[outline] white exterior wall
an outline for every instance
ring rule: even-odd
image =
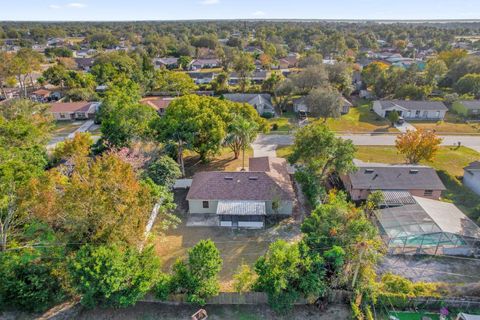
[[[414,116],[416,115],[416,110],[411,110],[403,112],[402,116],[406,119],[413,119],[411,120],[420,119],[440,120],[444,119],[446,112],[445,110],[439,111],[432,110],[426,111],[426,117],[425,115],[425,111],[420,110],[420,114],[418,117]]]
[[[216,214],[217,211],[218,201],[214,200],[209,200],[209,208],[203,208],[203,200],[188,200],[189,204],[189,213],[198,214]],[[293,210],[293,201],[282,201],[278,210],[278,214],[283,215],[291,215]],[[272,208],[272,201],[266,201],[266,211],[267,215],[274,215],[275,213]]]
[[[480,170],[478,171],[473,171],[473,174],[468,171],[464,171],[463,182],[463,184],[477,194],[480,195]]]
[[[203,200],[188,200],[189,204],[189,213],[213,214],[216,214],[218,203],[218,201],[214,201],[210,200],[209,203],[209,208],[203,208]]]

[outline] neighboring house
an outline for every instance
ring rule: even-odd
[[[464,168],[463,183],[466,186],[474,192],[479,195],[480,195],[480,161],[476,161],[471,163],[466,167]]]
[[[257,111],[261,115],[268,113],[274,114],[275,113],[270,94],[264,94],[242,93],[233,93],[231,94],[223,94],[224,98],[231,101],[242,103],[247,103],[253,106]]]
[[[423,101],[401,100],[378,100],[373,102],[373,110],[382,117],[386,118],[391,111],[397,111],[400,116],[407,120],[423,119],[424,120],[443,120],[448,109],[443,102],[437,101]]]
[[[464,101],[457,101],[452,104],[452,110],[458,114],[459,114],[465,117],[474,118],[480,118],[480,100],[468,100]]]
[[[141,101],[144,104],[153,107],[161,117],[164,115],[168,106],[175,98],[176,97],[159,97],[157,98],[148,98]]]
[[[42,103],[44,103],[52,100],[50,98],[52,94],[52,91],[45,89],[39,89],[33,92],[32,91],[31,97],[30,95],[31,100]]]
[[[280,69],[284,69],[293,68],[297,67],[298,65],[299,60],[297,55],[296,55],[293,54],[286,57],[279,59],[278,64]]]
[[[165,58],[159,58],[154,60],[154,64],[155,68],[159,68],[176,69],[179,67],[178,60],[178,58],[174,57],[167,57]]]
[[[446,189],[435,170],[427,166],[413,165],[394,165],[375,163],[367,163],[355,160],[358,170],[340,177],[346,190],[353,201],[364,201],[373,191],[408,191],[411,195],[433,199],[439,199],[442,191]]]
[[[293,101],[293,106],[294,112],[302,113],[306,113],[307,114],[310,112],[305,102],[305,97],[300,97],[302,98],[298,98]],[[341,114],[347,114],[352,106],[353,106],[352,103],[342,96],[341,99],[342,99],[342,103]]]
[[[192,70],[196,70],[212,68],[216,68],[221,66],[220,60],[218,59],[194,59],[189,65],[189,69]]]
[[[84,101],[82,102],[60,102],[54,103],[50,105],[50,113],[54,116],[55,120],[63,121],[66,120],[85,120],[94,118],[100,104],[101,103],[95,102],[88,102]]]
[[[191,77],[195,84],[199,85],[203,84],[207,84],[211,83],[214,79],[216,75],[215,73],[211,72],[188,72],[187,74]]]
[[[286,159],[266,157],[249,158],[249,171],[225,172],[216,171],[196,173],[187,196],[190,214],[209,214],[218,216],[218,225],[224,227],[263,228],[266,216],[288,216],[292,214],[293,208],[293,203],[295,196],[290,177],[287,171]]]
[[[248,78],[253,84],[260,84],[264,82],[267,78],[267,71],[261,70],[257,70],[252,73]],[[240,82],[240,78],[238,74],[234,72],[229,75],[229,77],[228,81],[229,85],[236,85]]]
[[[74,60],[77,65],[77,68],[86,72],[89,72],[94,63],[95,59],[93,58],[75,58]]]

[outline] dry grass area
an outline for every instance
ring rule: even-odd
[[[214,241],[221,254],[223,261],[223,266],[219,276],[221,284],[221,291],[232,291],[232,278],[239,266],[243,263],[253,265],[258,258],[266,252],[270,243],[278,239],[284,239],[288,241],[293,241],[297,239],[300,233],[300,225],[291,218],[282,221],[262,230],[252,230],[242,229],[236,230],[228,228],[212,227],[187,227],[185,224],[187,219],[188,205],[185,199],[186,191],[175,191],[175,201],[177,204],[176,214],[182,221],[176,229],[170,230],[164,234],[157,237],[155,241],[156,252],[162,260],[164,270],[169,271],[174,262],[179,258],[185,257],[188,249],[192,247],[199,241],[203,239],[210,239]]]
[[[433,130],[440,134],[480,134],[480,123],[465,123],[465,121],[456,115],[451,113],[447,113],[444,121],[408,121],[414,126],[418,129]]]
[[[79,128],[84,122],[82,121],[57,121],[56,120],[55,125],[53,132],[54,135],[57,136],[67,135],[73,132]]]
[[[238,159],[234,159],[234,155],[232,151],[228,148],[222,148],[219,153],[219,154],[212,158],[206,163],[201,162],[198,154],[191,152],[185,152],[185,169],[187,177],[192,177],[196,172],[205,171],[238,171],[242,166],[242,151]],[[250,148],[248,148],[245,153],[245,166],[248,166],[248,158],[253,156],[253,150]]]

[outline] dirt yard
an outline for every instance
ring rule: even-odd
[[[203,239],[209,239],[213,240],[220,251],[223,261],[223,267],[220,273],[221,291],[232,291],[232,286],[231,280],[237,269],[242,263],[253,265],[257,258],[265,253],[270,243],[278,239],[284,239],[287,241],[294,241],[299,239],[300,235],[300,222],[296,221],[292,218],[274,224],[266,229],[258,230],[234,230],[229,228],[211,227],[187,227],[185,224],[187,216],[187,204],[185,200],[186,191],[176,192],[175,197],[177,205],[177,215],[181,218],[182,222],[176,229],[168,231],[165,235],[159,235],[156,240],[156,250],[159,256],[162,258],[164,270],[169,271],[176,259],[186,256],[187,250],[199,241]]]
[[[350,319],[350,308],[346,305],[332,305],[324,312],[320,312],[315,307],[305,306],[297,306],[288,315],[280,315],[276,314],[265,305],[254,306],[242,305],[244,306],[237,305],[233,306],[206,306],[205,308],[208,314],[208,320],[258,320],[263,319],[267,320],[280,319],[290,319],[307,320],[314,319],[323,320],[340,319],[338,320]],[[181,320],[190,319],[190,316],[199,309],[190,305],[175,306],[152,303],[138,303],[137,306],[124,309],[103,309],[99,308],[92,310],[84,310],[77,319],[82,320],[109,320],[113,319],[120,320],[132,319],[145,320]]]
[[[380,265],[379,269],[380,273],[391,272],[405,277],[415,281],[443,282],[456,283],[467,283],[480,281],[480,274],[478,271],[480,268],[480,260],[467,258],[435,257],[393,256],[386,256]]]

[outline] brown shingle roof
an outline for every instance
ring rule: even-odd
[[[219,172],[220,171],[205,172],[199,172],[193,177],[193,181],[187,196],[187,200],[248,200],[267,201],[278,197],[282,200],[293,200],[294,196],[293,188],[286,167],[286,163],[284,159],[263,157],[265,158],[250,159],[250,163],[256,169],[265,169],[265,160],[268,160],[269,171],[261,171]]]
[[[82,102],[69,102],[65,103],[61,102],[51,104],[50,111],[51,112],[87,112],[90,108],[92,102],[88,102],[84,101]]]
[[[142,103],[150,106],[157,110],[164,109],[166,109],[171,102],[172,102],[174,98],[159,98],[157,99],[153,99],[143,100]]]

